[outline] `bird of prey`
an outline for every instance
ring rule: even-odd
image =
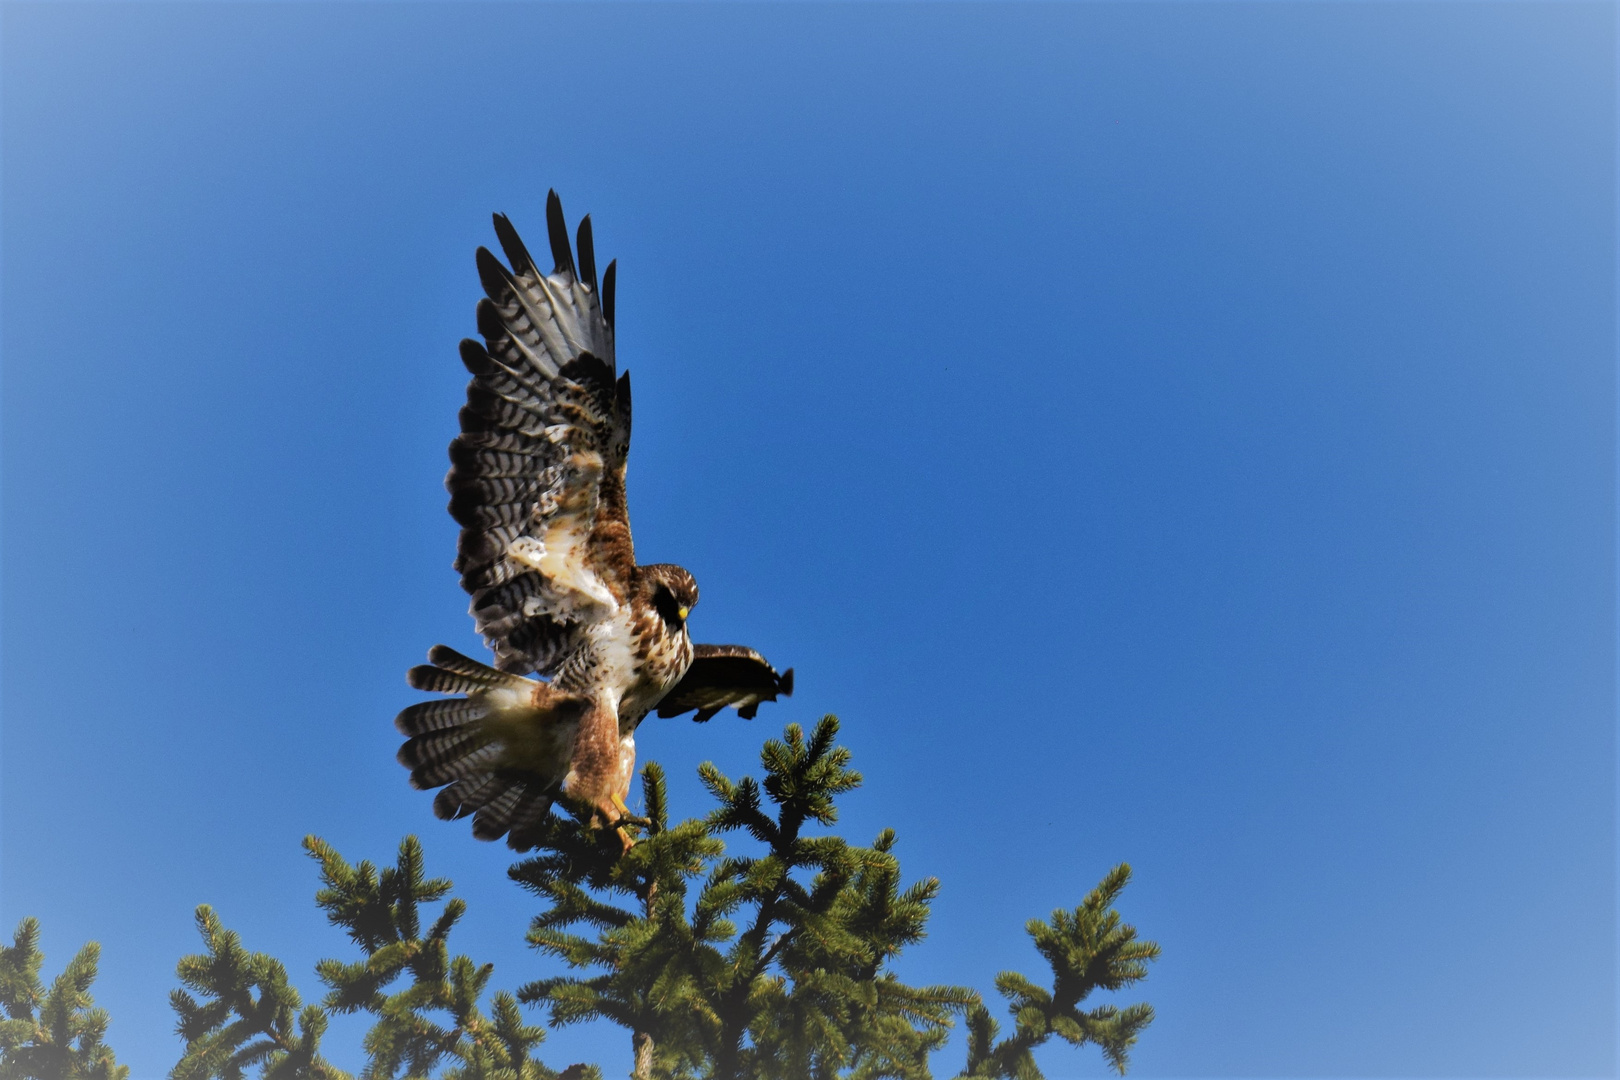
[[[482,341],[462,340],[461,359],[472,375],[457,437],[450,443],[449,512],[461,526],[456,563],[477,629],[495,653],[490,667],[440,644],[407,678],[418,689],[460,696],[415,704],[398,714],[395,726],[408,738],[397,755],[417,789],[440,788],[432,807],[440,819],[471,817],[474,836],[488,841],[504,835],[516,851],[534,846],[557,800],[594,828],[615,827],[624,843],[636,727],[651,710],[668,717],[695,709],[701,722],[728,705],[750,719],[761,702],[792,693],[792,669],[780,674],[758,653],[744,646],[692,644],[686,621],[699,593],[691,573],[676,565],[636,563],[626,504],[625,473],[631,426],[630,375],[616,373],[614,334],[615,264],[609,263],[598,286],[589,216],[578,224],[576,257],[555,191],[546,200],[553,270],[542,274],[505,215],[494,215],[494,228],[510,268],[481,246],[475,258],[485,293],[475,312]]]

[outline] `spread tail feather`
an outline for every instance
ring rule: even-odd
[[[429,662],[438,668],[486,683],[489,687],[500,687],[519,689],[532,686],[532,681],[521,676],[501,671],[472,659],[447,646],[440,644],[430,649],[428,655]]]
[[[414,688],[426,691],[453,694],[468,694],[493,688],[489,683],[458,673],[427,665],[412,667],[407,673],[407,683]]]
[[[419,790],[427,790],[451,782],[485,774],[495,767],[501,754],[501,747],[476,730],[460,729],[454,731],[423,736],[410,740],[402,746],[398,756],[401,763],[412,769],[409,782]]]
[[[561,775],[548,775],[552,766],[545,764],[547,740],[559,740],[557,724],[577,723],[585,702],[571,696],[540,693],[547,684],[499,671],[440,644],[428,652],[429,664],[411,668],[407,681],[418,689],[465,696],[421,702],[405,708],[395,718],[396,729],[407,738],[396,757],[410,771],[410,784],[419,790],[439,788],[432,803],[435,816],[446,821],[471,816],[474,836],[485,841],[507,836],[507,845],[518,851],[530,850],[546,830]],[[571,736],[561,735],[561,742],[571,746]],[[566,772],[566,760],[557,765]]]
[[[507,832],[512,816],[526,796],[525,786],[513,784],[508,786],[476,812],[473,819],[472,830],[475,837],[482,840],[494,840]]]
[[[489,715],[489,709],[482,703],[473,699],[463,698],[433,700],[410,706],[400,712],[395,719],[396,731],[405,736],[419,736],[433,732],[457,728],[483,719]]]
[[[433,803],[433,813],[441,820],[454,820],[472,814],[505,789],[507,782],[491,773],[481,777],[457,781],[442,788],[435,796]]]

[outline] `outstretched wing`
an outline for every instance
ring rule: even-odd
[[[503,671],[551,674],[577,645],[582,629],[624,604],[635,566],[624,496],[624,470],[631,425],[629,375],[615,379],[613,332],[614,263],[606,267],[599,298],[589,216],[579,223],[576,265],[559,199],[554,191],[547,196],[547,221],[555,269],[542,275],[505,215],[494,215],[495,230],[511,269],[482,247],[477,250],[477,266],[487,297],[477,305],[477,324],[485,342],[463,340],[460,357],[473,376],[460,417],[461,433],[450,443],[449,512],[462,526],[456,563],[476,624]]]
[[[780,674],[756,651],[745,646],[696,644],[694,648],[694,658],[684,677],[661,701],[657,710],[659,717],[672,717],[696,708],[695,722],[705,722],[726,706],[735,706],[740,716],[752,720],[760,703],[791,695],[793,690],[793,669]]]

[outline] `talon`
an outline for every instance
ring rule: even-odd
[[[650,827],[650,819],[635,814],[629,809],[622,796],[616,793],[612,797],[612,801],[619,814],[616,824],[622,827],[627,824],[643,827]]]

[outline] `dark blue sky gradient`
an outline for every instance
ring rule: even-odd
[[[464,380],[454,342],[473,331],[474,250],[501,209],[541,248],[545,188],[594,220],[601,258],[619,257],[620,363],[635,373],[632,517],[643,561],[681,561],[700,580],[699,639],[748,642],[798,671],[800,694],[753,721],[651,721],[638,743],[674,776],[677,813],[707,809],[692,773],[704,758],[740,774],[782,724],[836,711],[868,785],[848,800],[841,828],[860,841],[893,824],[907,874],[944,880],[930,939],[902,961],[907,978],[990,986],[999,969],[1040,970],[1021,923],[1076,901],[1116,861],[1137,869],[1122,909],[1166,954],[1140,992],[1160,1013],[1135,1055],[1137,1076],[1599,1076],[1615,1072],[1615,13],[1602,3],[977,6],[7,5],[3,9],[3,740],[0,931],[40,915],[52,973],[84,939],[100,939],[112,1042],[139,1080],[160,1078],[179,1053],[165,997],[203,901],[318,998],[312,963],[349,947],[318,915],[300,837],[316,831],[352,858],[386,859],[410,831],[472,906],[458,942],[509,988],[555,969],[520,943],[533,904],[503,877],[508,854],[436,821],[393,760],[404,670],[438,640],[473,650],[440,483]],[[553,1031],[546,1058],[629,1069],[629,1043],[613,1028]],[[1053,1078],[1103,1075],[1097,1055],[1061,1049],[1043,1057]],[[358,1067],[358,1024],[342,1020],[330,1039],[338,1063]]]

